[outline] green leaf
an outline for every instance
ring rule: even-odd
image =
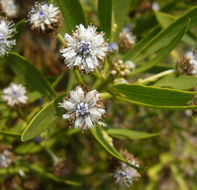
[[[166,87],[182,90],[188,90],[193,88],[197,86],[197,77],[193,76],[182,75],[178,75],[174,73],[172,74],[170,74],[162,78],[154,83],[153,86],[160,87]]]
[[[176,18],[171,15],[161,12],[157,11],[158,12],[155,12],[156,17],[158,21],[161,25],[164,29],[165,28],[171,24],[169,23],[172,23],[175,19]]]
[[[10,53],[9,53],[7,57],[7,61],[9,65],[12,69],[20,78],[26,82],[29,87],[45,96],[51,97],[55,97],[55,93],[53,89],[49,83],[39,70],[36,69],[33,64],[29,64],[31,63],[25,58],[16,53],[12,53],[14,52]]]
[[[107,40],[108,39],[110,39],[111,35],[112,19],[112,0],[98,0],[98,14],[100,22],[101,28],[101,30],[105,32]]]
[[[113,89],[117,91],[121,97],[118,97],[118,99],[135,104],[150,107],[168,109],[193,109],[197,108],[197,106],[187,106],[188,101],[191,101],[196,94],[195,92],[191,92],[176,90],[164,88],[162,88],[147,86],[132,84],[119,84],[113,86]]]
[[[184,34],[187,27],[185,26],[186,27],[179,31],[179,32],[174,38],[172,41],[169,41],[167,46],[159,51],[152,59],[145,64],[143,64],[143,65],[132,72],[130,73],[131,75],[146,71],[147,70],[162,62],[168,55],[176,46],[179,42]]]
[[[165,28],[171,24],[176,18],[173,16],[172,15],[161,12],[155,12],[156,17],[159,23],[160,23],[163,28]],[[186,32],[188,33],[184,35],[182,41],[187,44],[193,46],[191,47],[196,47],[196,40],[197,40],[195,36],[191,34],[193,33],[189,32]]]
[[[22,32],[24,27],[25,21],[24,19],[16,23],[16,25],[15,25],[17,33],[15,34],[13,38],[17,40],[18,40],[21,35]]]
[[[119,33],[121,32],[123,27],[125,23],[126,18],[129,11],[130,4],[132,0],[114,0],[113,3],[113,8],[114,20],[114,24],[118,25],[117,26],[117,28],[114,35],[114,39],[112,40],[117,41],[118,39]]]
[[[20,137],[21,135],[21,134],[8,131],[4,131],[0,130],[0,135],[8,136],[13,137]]]
[[[189,190],[189,186],[188,188],[187,183],[184,178],[181,174],[181,172],[180,172],[175,164],[171,164],[170,166],[171,172],[172,170],[172,175],[173,175],[180,188],[180,190]]]
[[[57,116],[59,116],[61,115],[61,111],[62,109],[58,107],[58,103],[61,102],[63,97],[61,96],[52,101],[47,105],[38,113],[36,115],[25,129],[22,135],[21,140],[23,141],[27,141],[37,136],[45,130],[51,127],[52,127],[53,122],[56,120]]]
[[[126,59],[130,59],[135,62],[139,61],[149,56],[159,50],[165,48],[169,45],[169,42],[173,40],[183,29],[184,31],[185,26],[189,19],[190,22],[189,23],[188,30],[193,27],[197,25],[197,14],[196,16],[197,7],[194,7],[188,11],[183,15],[178,18],[167,27],[157,34],[151,41],[138,51],[139,52],[132,56],[130,56],[130,52],[128,52],[125,56],[128,58]]]
[[[136,131],[125,129],[116,128],[110,127],[105,127],[104,129],[110,136],[120,138],[128,138],[133,140],[138,139],[142,139],[149,138],[159,135],[159,133],[149,133]]]
[[[85,15],[81,4],[79,0],[55,0],[56,3],[59,7],[62,13],[64,19],[63,24],[64,22],[64,33],[68,33],[71,34],[73,29],[75,29],[76,25],[83,24],[85,26],[87,26],[87,23]]]
[[[161,31],[161,27],[159,26],[157,26],[154,28],[147,34],[132,48],[124,55],[123,60],[126,61],[130,59],[133,59],[131,58],[135,56],[135,54],[136,54],[140,51],[141,51],[142,48],[144,48],[144,46],[150,42],[154,36],[156,36],[157,33]]]
[[[91,132],[95,138],[101,145],[106,150],[114,157],[123,162],[127,164],[132,167],[136,168],[137,169],[143,169],[139,167],[137,167],[135,166],[126,161],[124,157],[117,151],[113,145],[112,138],[108,136],[108,135],[100,126],[96,126],[92,128],[91,127]]]

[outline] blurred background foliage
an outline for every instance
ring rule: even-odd
[[[68,128],[66,121],[56,121],[50,129],[35,139],[27,142],[21,143],[20,136],[17,136],[18,131],[25,125],[24,121],[18,118],[17,114],[10,109],[4,104],[0,102],[0,130],[8,129],[15,134],[0,135],[0,149],[6,147],[12,151],[18,162],[20,162],[21,167],[17,168],[0,169],[0,189],[5,190],[18,189],[16,190],[25,189],[31,190],[42,189],[52,190],[75,189],[87,189],[92,190],[97,189],[108,190],[125,189],[115,184],[110,175],[110,170],[113,159],[94,139],[90,132],[82,133]],[[107,117],[106,121],[109,125],[114,127],[160,134],[151,138],[140,140],[135,140],[120,138],[113,138],[113,142],[116,149],[126,149],[137,157],[145,168],[140,172],[142,176],[133,186],[126,189],[135,190],[197,190],[197,120],[192,116],[191,111],[167,111],[141,107],[126,103],[116,100],[112,107],[111,100],[106,100],[105,103],[107,110]],[[27,24],[25,24],[22,34],[18,40],[15,51],[27,58],[53,83],[63,72],[64,76],[55,88],[59,93],[64,89],[69,89],[68,79],[69,75],[59,55],[60,44],[55,36],[37,36],[32,32]],[[152,8],[153,1],[130,0],[128,10],[128,14],[125,25],[131,27],[133,32],[139,41],[149,31],[159,23]],[[172,15],[179,16],[192,7],[197,4],[195,0],[162,0],[157,1],[161,8],[161,11]],[[177,49],[173,51],[167,60],[165,65],[159,65],[155,68],[150,70],[146,75],[157,72],[169,67],[176,57],[180,55],[188,48],[195,48],[197,44],[195,39],[191,44],[182,43]],[[99,27],[99,25],[96,0],[81,0],[89,22]],[[0,85],[1,89],[12,81],[19,82],[20,80],[12,71],[7,64],[0,63]],[[25,107],[27,116],[30,112],[33,116],[42,106],[43,99],[31,94],[32,98],[32,103]],[[31,8],[34,2],[33,0],[17,0],[21,8],[20,16],[14,21],[16,22],[26,18],[27,13]],[[140,74],[130,79],[130,82],[134,81],[142,75]],[[92,80],[88,75],[86,80],[91,84]],[[76,184],[62,179],[76,181]],[[191,33],[196,39],[196,32]],[[72,84],[76,83],[74,78]],[[57,163],[57,159],[62,160]]]

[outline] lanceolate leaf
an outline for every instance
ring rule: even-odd
[[[108,135],[100,126],[96,126],[96,127],[91,128],[91,131],[96,140],[113,156],[119,160],[131,166],[132,167],[139,169],[143,169],[141,167],[137,167],[131,164],[125,160],[121,154],[117,151],[113,145],[112,138],[108,136]]]
[[[134,56],[130,56],[130,52],[132,52],[132,50],[125,55],[125,56],[127,60],[130,59],[135,62],[141,60],[145,58],[162,48],[165,48],[168,44],[168,42],[175,38],[179,32],[182,30],[184,30],[184,26],[188,21],[189,19],[189,25],[188,29],[189,29],[197,25],[197,14],[196,16],[197,7],[193,7],[195,8],[191,9],[182,16],[181,16],[178,18],[167,27],[157,34],[151,41],[138,51]]]
[[[13,38],[17,40],[18,40],[23,30],[25,22],[25,20],[20,20],[22,21],[17,22],[15,26],[16,28],[17,33],[15,34]]]
[[[26,141],[32,139],[40,134],[40,133],[49,128],[52,127],[53,122],[56,120],[57,116],[61,115],[61,108],[58,108],[58,103],[61,102],[63,97],[61,96],[52,101],[47,105],[38,113],[36,115],[29,124],[24,131],[22,135],[22,141]]]
[[[161,25],[164,29],[165,28],[171,24],[176,18],[173,16],[172,15],[161,12],[155,12],[156,17],[158,21]],[[183,37],[182,41],[187,44],[193,47],[196,47],[196,40],[197,40],[196,36],[192,35],[192,33],[191,32],[187,32]]]
[[[98,14],[100,22],[101,28],[101,30],[105,32],[105,37],[108,39],[110,39],[111,34],[112,20],[112,0],[99,0],[98,3]]]
[[[149,133],[136,131],[125,129],[116,128],[110,127],[105,127],[104,130],[106,130],[106,131],[110,136],[120,138],[128,138],[133,140],[138,139],[142,139],[149,138],[159,135],[159,133]]]
[[[135,104],[151,107],[167,109],[193,109],[197,108],[197,106],[187,106],[187,103],[197,94],[194,92],[189,92],[183,91],[164,88],[160,88],[133,84],[134,85],[128,84],[119,84],[113,86],[119,94],[120,95],[119,99]]]
[[[55,1],[59,7],[62,13],[64,19],[63,24],[64,22],[64,31],[62,32],[71,33],[73,29],[74,30],[76,25],[82,24],[86,26],[87,26],[87,23],[85,15],[81,4],[79,0],[55,0]]]
[[[181,75],[173,74],[169,74],[171,75],[168,75],[162,78],[154,83],[153,86],[160,87],[168,87],[181,90],[186,90],[191,89],[197,86],[197,77],[193,76]]]
[[[157,26],[151,30],[148,34],[144,36],[145,37],[141,39],[132,49],[128,51],[123,58],[124,61],[131,59],[135,56],[135,54],[139,53],[143,47],[151,41],[154,36],[156,36],[157,33],[161,31],[161,27],[159,26]]]
[[[43,95],[46,96],[50,97],[54,97],[55,95],[55,93],[53,89],[49,83],[40,71],[38,70],[25,58],[16,53],[9,53],[9,54],[7,57],[7,61],[10,66],[15,73],[23,80],[27,83],[27,85],[33,89],[33,90],[37,91]]]
[[[168,55],[176,46],[179,42],[184,34],[186,29],[186,25],[185,28],[184,28],[178,32],[178,33],[174,38],[173,40],[168,42],[168,45],[159,51],[158,54],[154,55],[156,56],[154,57],[146,63],[144,64],[143,65],[132,72],[130,73],[131,75],[146,71],[147,70],[151,68],[152,67],[153,67],[159,63],[161,63]]]

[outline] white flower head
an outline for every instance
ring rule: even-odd
[[[85,71],[86,73],[87,74],[94,71],[95,69],[99,67],[101,62],[103,62],[104,58],[106,55],[107,49],[108,51],[107,43],[105,42],[103,37],[104,33],[100,33],[96,32],[97,27],[90,25],[86,28],[81,24],[80,25],[75,27],[78,29],[74,32],[73,31],[72,37],[68,34],[66,33],[64,37],[66,45],[66,47],[59,51],[61,52],[64,59],[65,63],[69,69],[77,68],[81,71]]]
[[[47,33],[56,32],[57,28],[61,25],[62,17],[62,15],[58,7],[57,7],[52,4],[43,3],[41,4],[36,2],[34,6],[28,15],[28,21],[31,25],[32,30],[33,30],[38,33]]]
[[[127,29],[123,29],[121,33],[119,34],[119,38],[118,42],[120,46],[123,50],[127,51],[133,47],[136,43],[137,39],[136,41],[136,36],[135,36],[126,28]]]
[[[0,0],[0,4],[1,10],[7,17],[13,18],[17,17],[19,11],[19,7],[16,3],[15,0]]]
[[[85,91],[80,87],[78,86],[75,90],[71,91],[69,95],[66,99],[64,99],[63,103],[59,103],[59,106],[64,108],[67,112],[68,113],[62,115],[63,119],[69,119],[72,123],[74,127],[75,128],[79,129],[86,130],[93,127],[93,125],[98,123],[102,117],[105,112],[105,110],[102,102],[100,98],[100,94],[95,90],[89,91],[90,92]]]
[[[115,177],[115,182],[121,185],[122,186],[126,186],[128,187],[132,185],[134,181],[138,179],[140,176],[140,175],[136,169],[122,162],[121,162],[119,167],[116,168],[113,174],[112,175],[114,179]],[[134,157],[131,153],[130,155],[127,151],[122,151],[121,153],[126,156],[126,160],[131,164],[137,167],[139,167],[139,163],[138,162]]]
[[[2,100],[6,102],[8,105],[12,107],[20,105],[28,103],[27,102],[28,98],[26,94],[27,92],[25,87],[20,84],[11,83],[7,88],[3,89]]]
[[[14,38],[13,40],[12,38],[15,33],[16,33],[16,29],[12,26],[14,26],[14,24],[6,19],[7,18],[0,17],[0,57],[1,57],[7,54],[12,48],[16,43]]]
[[[178,65],[178,71],[181,73],[189,75],[193,75],[197,76],[197,56],[195,52],[196,51],[188,51],[179,62]]]
[[[12,159],[10,158],[11,154],[8,150],[4,150],[2,153],[1,155],[0,153],[0,168],[8,168],[12,162]]]

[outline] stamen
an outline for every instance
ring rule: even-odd
[[[88,113],[89,113],[89,108],[87,103],[85,103],[81,102],[81,103],[77,105],[76,114],[83,116],[84,115]]]
[[[90,52],[91,49],[89,41],[87,44],[85,41],[81,41],[81,42],[78,47],[78,52],[83,55],[85,55]]]

